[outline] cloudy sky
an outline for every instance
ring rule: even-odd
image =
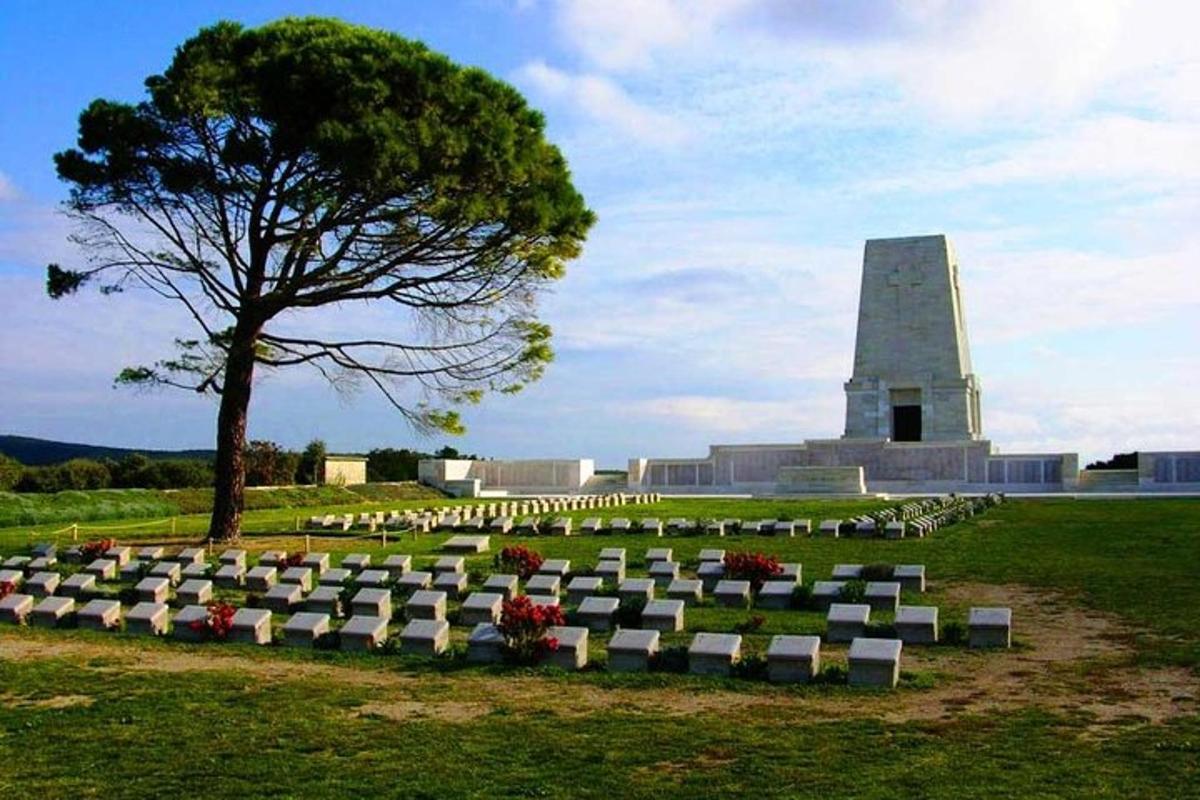
[[[1200,5],[1189,0],[980,0],[467,0],[463,2],[39,3],[7,4],[0,25],[0,333],[0,431],[131,447],[211,446],[216,408],[209,400],[173,394],[138,395],[111,388],[119,368],[165,356],[171,338],[191,332],[176,310],[137,295],[50,302],[41,291],[47,261],[78,262],[56,208],[66,192],[54,177],[51,155],[73,143],[76,115],[93,97],[139,100],[143,78],[164,68],[176,44],[221,17],[255,24],[288,14],[329,14],[398,32],[513,82],[547,115],[550,136],[566,153],[579,187],[599,217],[583,256],[542,306],[556,333],[557,359],[541,383],[515,398],[490,398],[468,413],[463,449],[499,457],[580,456],[618,467],[630,456],[701,456],[709,443],[787,441],[841,435],[844,382],[850,375],[862,244],[868,238],[946,232],[958,247],[974,366],[983,384],[984,432],[1003,452],[1076,450],[1089,459],[1128,449],[1195,448],[1200,442],[1200,54],[1195,45]],[[298,447],[317,436],[339,450],[442,444],[417,438],[376,396],[340,396],[302,370],[264,377],[256,387],[250,435]],[[358,307],[312,323],[378,332],[392,323],[386,313]]]

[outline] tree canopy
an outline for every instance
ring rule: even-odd
[[[226,21],[205,29],[179,47],[168,69],[146,80],[148,99],[136,104],[96,99],[80,115],[78,146],[55,156],[58,173],[70,186],[69,208],[81,225],[78,236],[89,262],[79,268],[48,266],[47,291],[59,298],[95,280],[106,293],[141,287],[184,305],[199,330],[176,340],[177,353],[151,364],[122,370],[117,382],[141,386],[175,386],[223,396],[218,423],[216,529],[225,472],[232,472],[231,500],[240,508],[246,414],[254,369],[308,365],[340,387],[374,386],[417,428],[461,431],[457,405],[478,401],[486,391],[512,392],[540,376],[551,357],[549,328],[536,318],[536,296],[577,256],[594,217],[573,185],[563,155],[544,138],[544,118],[513,88],[478,69],[465,68],[399,35],[322,18],[288,19],[251,29]],[[400,315],[386,333],[340,337],[304,328],[304,311],[359,302],[388,302]]]

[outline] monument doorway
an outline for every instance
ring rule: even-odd
[[[892,425],[892,440],[899,442],[920,442],[922,437],[922,407],[918,405],[895,405],[892,410],[893,414]]]

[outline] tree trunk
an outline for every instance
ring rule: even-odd
[[[235,542],[239,539],[244,502],[245,480],[245,454],[248,411],[251,394],[258,331],[239,322],[235,329],[225,369],[218,420],[213,509],[210,524],[209,535],[214,541]]]

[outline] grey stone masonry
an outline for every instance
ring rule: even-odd
[[[830,575],[834,581],[846,581],[860,579],[864,568],[862,564],[835,564]]]
[[[1011,646],[1011,635],[1012,613],[1010,608],[1002,607],[972,607],[969,612],[968,621],[968,645],[974,648],[1007,648]]]
[[[726,532],[726,523],[722,520],[709,520],[704,525],[705,534],[712,536],[725,536]]]
[[[262,599],[263,607],[275,613],[290,614],[300,605],[303,599],[303,592],[299,584],[288,584],[282,583],[272,587],[264,594]]]
[[[263,645],[269,644],[271,640],[271,612],[265,609],[240,608],[235,613],[232,619],[231,629],[228,635],[228,640],[232,642],[241,643]]]
[[[720,580],[716,585],[712,593],[718,605],[729,607],[745,607],[749,605],[751,593],[751,585],[749,581],[743,580]]]
[[[228,549],[219,554],[218,561],[221,564],[233,564],[242,566],[246,566],[247,555],[245,550],[237,549]]]
[[[120,628],[122,608],[117,600],[93,599],[86,604],[77,612],[77,620],[80,628],[103,631],[114,630]]]
[[[625,533],[630,531],[632,527],[630,519],[619,517],[611,520],[609,528],[613,533]]]
[[[29,561],[27,568],[30,572],[46,571],[51,570],[57,565],[57,558],[53,556],[48,557],[38,556]]]
[[[740,523],[739,528],[739,532],[745,534],[759,534],[762,530],[763,522],[758,520],[745,520]]]
[[[350,618],[339,631],[340,648],[349,651],[371,651],[382,645],[387,639],[387,620],[381,617],[366,615],[357,615]]]
[[[332,617],[342,617],[341,597],[342,587],[328,586],[318,586],[305,598],[304,607],[307,612],[327,614]]]
[[[184,641],[196,642],[205,640],[207,627],[195,631],[192,626],[194,622],[199,626],[206,626],[209,615],[207,607],[202,605],[187,605],[176,614],[172,623],[172,637]]]
[[[410,592],[431,587],[433,580],[433,573],[424,571],[411,571],[395,581],[395,587],[401,592]]]
[[[800,635],[777,635],[772,638],[767,651],[768,679],[774,683],[807,683],[820,672],[820,638],[816,636]]]
[[[797,534],[808,535],[812,533],[812,524],[810,519],[794,520],[794,528]]]
[[[248,571],[245,577],[245,586],[247,590],[254,592],[266,592],[276,584],[278,580],[278,572],[275,566],[262,566],[261,565],[253,568]]]
[[[538,574],[549,575],[556,575],[562,577],[568,576],[570,570],[571,562],[567,559],[546,559],[538,569]]]
[[[656,518],[645,518],[640,521],[639,526],[642,532],[654,536],[661,537],[663,534],[663,526],[661,521]]]
[[[449,572],[460,573],[465,572],[465,559],[460,556],[444,556],[437,559],[434,564],[432,570],[436,574]]]
[[[725,567],[723,562],[705,562],[700,564],[697,570],[697,576],[702,582],[704,592],[711,593],[719,582],[724,579],[725,571]]]
[[[558,517],[549,525],[549,531],[550,535],[569,536],[572,534],[572,520],[568,517]]]
[[[219,568],[213,576],[213,580],[216,585],[224,588],[233,589],[240,588],[245,584],[246,571],[244,567],[240,567],[236,565],[226,565]],[[257,569],[275,569],[263,567]]]
[[[698,579],[691,579],[677,578],[669,583],[666,589],[666,598],[680,600],[687,605],[699,603],[703,597],[703,582]]]
[[[260,554],[258,561],[258,566],[263,566],[280,567],[286,564],[288,554],[284,551],[278,550],[268,550]]]
[[[441,591],[422,590],[413,593],[405,603],[405,612],[408,619],[444,620],[446,617],[447,597],[446,593]]]
[[[168,600],[170,589],[170,580],[163,577],[147,577],[138,582],[134,588],[140,600],[146,603],[163,604]]]
[[[351,613],[355,616],[366,616],[379,617],[391,620],[393,612],[390,592],[384,589],[365,588],[359,590],[353,597],[351,601]]]
[[[401,643],[401,651],[406,654],[430,656],[436,656],[445,651],[449,642],[450,627],[448,622],[420,619],[411,621],[403,628],[399,636]]]
[[[642,612],[642,628],[657,630],[670,633],[684,630],[684,613],[685,605],[682,600],[654,600],[647,603]]]
[[[864,598],[873,611],[895,612],[899,605],[901,586],[899,582],[883,581],[867,582],[865,589]]]
[[[688,650],[689,670],[692,674],[711,675],[728,675],[741,656],[742,636],[735,634],[709,633],[697,633],[693,638]]]
[[[846,584],[841,581],[817,581],[813,583],[811,597],[815,607],[819,610],[827,610],[831,604],[835,602],[839,599]]]
[[[163,559],[165,555],[165,548],[161,546],[147,546],[140,548],[137,552],[137,558],[142,561],[155,562]]]
[[[136,581],[141,579],[151,566],[147,562],[137,561],[132,561],[119,568],[119,580],[123,581]]]
[[[513,519],[508,516],[500,516],[493,519],[488,526],[490,530],[504,534],[511,533],[513,526]]]
[[[595,517],[590,517],[583,520],[579,527],[582,534],[597,534],[602,530],[603,526],[602,519]]]
[[[368,568],[371,564],[371,558],[370,554],[352,553],[343,557],[340,563],[340,567],[356,572]]]
[[[211,565],[206,562],[182,565],[179,577],[183,580],[195,578],[206,578],[210,573],[212,569]]]
[[[204,562],[206,558],[206,552],[204,548],[194,547],[181,549],[172,560],[181,565]]]
[[[130,609],[125,615],[125,630],[129,633],[156,636],[166,635],[169,619],[169,609],[165,603],[155,602],[139,602]]]
[[[869,618],[871,609],[869,605],[863,604],[832,603],[827,613],[827,624],[826,641],[833,643],[846,643],[865,635],[866,628]]]
[[[652,662],[659,652],[661,633],[657,630],[621,629],[612,636],[607,644],[608,670],[615,672],[644,672],[649,670]]]
[[[387,569],[365,569],[353,576],[353,584],[357,586],[368,587],[382,587],[391,581],[391,575]]]
[[[84,571],[95,576],[100,580],[112,580],[117,576],[118,565],[115,560],[107,559],[95,559],[84,567]]]
[[[312,647],[316,641],[330,631],[330,616],[323,613],[299,612],[292,615],[283,625],[282,630],[284,644],[296,647]]]
[[[313,578],[312,569],[308,567],[298,566],[286,568],[283,573],[279,575],[279,582],[286,584],[295,584],[299,586],[303,592],[311,591],[313,583]]]
[[[94,593],[96,586],[96,575],[80,572],[67,577],[59,586],[58,594],[78,599]]]
[[[696,529],[696,524],[694,520],[683,518],[670,518],[667,523],[667,529],[673,534],[679,535],[691,532]]]
[[[5,559],[2,565],[6,569],[19,571],[23,573],[25,568],[32,560],[30,557],[17,555]]]
[[[780,575],[776,576],[775,580],[784,580],[792,582],[794,584],[798,584],[802,582],[802,564],[793,562],[786,562],[780,564],[782,571]]]
[[[583,599],[596,593],[602,588],[603,578],[591,576],[578,576],[571,579],[566,588],[567,594],[567,603],[577,606]]]
[[[303,557],[301,561],[301,566],[310,568],[319,577],[330,568],[330,557],[329,553],[323,552],[308,552]]]
[[[560,598],[555,595],[547,595],[527,594],[529,601],[534,605],[541,606],[560,607]]]
[[[61,582],[61,578],[57,572],[36,572],[27,579],[24,587],[26,592],[36,597],[44,597],[53,595],[58,588]]]
[[[354,575],[353,571],[340,567],[327,569],[320,573],[318,577],[318,584],[324,586],[341,586],[347,583]]]
[[[925,568],[923,564],[912,564],[910,565],[896,565],[893,570],[893,580],[898,581],[904,591],[917,592],[924,592],[926,588]]]
[[[794,523],[788,520],[780,520],[773,523],[771,527],[770,533],[776,536],[794,537],[796,534],[796,529]]]
[[[607,547],[602,548],[598,556],[598,561],[619,561],[622,565],[626,563],[626,548]]]
[[[34,606],[34,598],[27,594],[11,593],[0,600],[0,619],[15,624],[25,623]]]
[[[468,637],[467,661],[473,663],[497,663],[503,661],[505,641],[504,637],[497,626],[489,622],[479,622],[474,627]]]
[[[28,620],[33,625],[48,627],[57,627],[69,620],[74,613],[76,605],[74,599],[65,597],[49,596],[38,601],[29,613]]]
[[[897,638],[907,644],[935,644],[938,640],[938,608],[934,606],[916,606],[900,605],[896,612],[894,620],[894,627]]]
[[[838,538],[841,524],[841,519],[826,519],[821,521],[818,531],[819,536],[834,538]]]
[[[557,595],[561,587],[561,578],[557,575],[537,574],[532,576],[527,580],[525,589],[527,594],[552,595]]]
[[[764,582],[756,598],[755,604],[758,608],[779,610],[791,608],[793,594],[796,588],[796,583],[785,580],[772,580]]]
[[[885,528],[885,538],[895,540],[905,538],[906,528],[906,523],[901,520],[891,520],[886,523]]]
[[[699,552],[698,559],[701,564],[712,562],[723,563],[726,552],[724,549],[703,549]]]
[[[113,560],[117,562],[118,566],[122,566],[130,562],[133,556],[133,547],[117,545],[109,548],[104,554],[105,558]]]
[[[468,590],[469,579],[465,573],[454,573],[448,572],[439,574],[433,580],[433,588],[446,593],[450,599],[457,600],[464,596]]]
[[[459,623],[463,625],[475,625],[479,623],[497,623],[500,619],[504,597],[502,594],[487,592],[475,592],[466,597],[460,608],[459,617]]]
[[[878,639],[856,638],[851,643],[848,655],[849,681],[850,686],[894,688],[898,683],[900,667],[900,661],[903,644],[899,639]]]
[[[382,569],[386,570],[393,580],[398,578],[406,574],[412,570],[412,559],[411,555],[403,554],[393,554],[386,557],[381,565]]]
[[[497,573],[488,576],[485,580],[481,587],[482,591],[492,593],[499,593],[504,600],[510,600],[515,597],[518,591],[518,576],[514,575]]]
[[[600,596],[591,596],[586,598],[580,603],[576,613],[579,622],[595,632],[605,632],[611,629],[613,618],[619,607],[619,601],[616,597]]]
[[[588,664],[588,652],[589,630],[585,627],[563,626],[552,626],[547,630],[547,635],[558,640],[558,649],[551,652],[547,660],[547,664],[566,670],[581,670]]]
[[[592,573],[611,585],[620,584],[625,578],[625,566],[623,562],[615,561],[600,561]]]
[[[183,582],[178,588],[176,594],[178,601],[186,605],[205,605],[213,600],[213,584],[211,580],[197,579],[191,579]]]
[[[671,548],[661,547],[663,548],[649,548],[646,552],[644,560],[648,566],[657,562],[672,561],[673,549]]]
[[[664,588],[679,577],[680,570],[680,566],[678,562],[670,561],[657,561],[650,564],[648,571],[648,575],[654,580],[657,586]]]
[[[442,545],[442,549],[448,552],[477,554],[487,552],[490,548],[490,537],[486,535],[457,535],[450,538]]]
[[[627,598],[642,598],[648,601],[654,598],[655,584],[654,580],[647,578],[630,578],[621,582],[618,586],[618,597],[623,600]]]

